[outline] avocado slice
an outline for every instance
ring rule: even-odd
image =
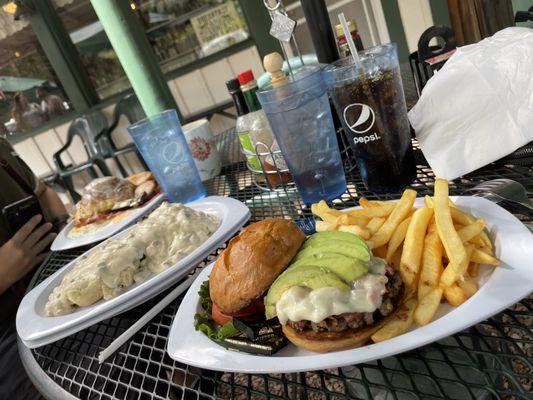
[[[352,258],[338,253],[332,253],[327,252],[319,254],[307,256],[297,261],[289,266],[291,270],[300,268],[304,268],[307,266],[316,266],[325,268],[336,274],[347,283],[357,279],[367,273],[368,269],[366,263],[356,258]]]
[[[340,241],[352,243],[354,245],[360,245],[366,248],[368,248],[367,244],[363,239],[356,235],[348,232],[334,231],[328,231],[324,232],[318,232],[310,236],[305,242],[302,248],[303,249],[318,243],[327,242],[335,242]]]
[[[267,319],[273,318],[276,314],[275,304],[279,301],[284,292],[294,286],[300,286],[307,287],[314,290],[323,287],[336,287],[344,291],[350,290],[349,286],[339,278],[339,276],[325,268],[317,266],[303,266],[296,269],[289,268],[277,278],[271,286],[265,298],[265,311]]]
[[[323,253],[336,253],[344,255],[348,257],[358,259],[366,263],[370,260],[371,256],[370,252],[366,244],[364,246],[342,241],[336,241],[332,240],[332,241],[319,242],[307,247],[305,247],[299,251],[293,261],[294,262],[298,261],[308,256],[319,255]]]

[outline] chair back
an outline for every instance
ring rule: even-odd
[[[122,115],[126,117],[131,124],[135,123],[147,117],[137,97],[134,93],[131,93],[122,98],[117,104],[114,111],[114,118],[117,123]]]
[[[433,76],[434,72],[442,67],[450,55],[445,54],[456,48],[456,42],[451,28],[444,26],[432,26],[423,32],[418,42],[418,51],[411,53],[409,57],[409,63],[418,95],[420,96],[422,90],[428,80]],[[443,45],[429,45],[430,41],[435,38],[441,38]],[[434,58],[431,64],[425,61]],[[443,56],[441,61],[438,56]]]
[[[70,141],[76,136],[80,137],[87,154],[90,159],[101,158],[105,155],[108,150],[106,143],[102,141],[95,143],[95,137],[108,128],[107,120],[104,114],[100,111],[94,111],[76,118],[71,124],[68,129],[67,136],[67,140]]]

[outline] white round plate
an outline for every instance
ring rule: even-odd
[[[284,373],[317,370],[347,366],[382,358],[410,350],[451,335],[478,323],[514,304],[533,291],[533,274],[531,270],[531,261],[533,257],[533,236],[525,226],[511,214],[494,203],[479,197],[456,197],[455,200],[458,206],[477,217],[485,219],[496,248],[496,254],[503,264],[495,268],[486,266],[480,268],[479,280],[480,288],[478,292],[459,307],[454,308],[445,303],[441,305],[434,320],[426,326],[420,327],[412,326],[411,330],[402,335],[386,341],[354,349],[325,354],[319,354],[302,350],[290,344],[273,356],[269,357],[229,351],[208,339],[205,335],[195,330],[193,325],[195,313],[201,310],[198,293],[201,283],[208,278],[212,265],[208,266],[195,281],[184,298],[175,317],[170,331],[167,351],[171,358],[179,362],[206,369],[231,372],[254,373]],[[423,199],[417,199],[416,205],[423,205]]]
[[[231,198],[211,196],[186,204],[191,208],[218,216],[221,221],[219,228],[198,248],[173,266],[141,283],[134,285],[120,295],[107,301],[102,300],[90,306],[81,308],[70,314],[54,317],[47,317],[44,312],[44,307],[51,292],[61,281],[64,275],[73,267],[77,260],[74,260],[52,275],[29,292],[23,299],[19,307],[16,318],[16,323],[18,335],[27,346],[31,348],[41,346],[56,341],[105,319],[109,318],[135,306],[155,296],[179,280],[193,269],[208,255],[233,236],[246,222],[250,216],[250,211],[244,204]],[[115,238],[126,234],[133,226],[112,237]],[[104,242],[84,254],[88,254],[104,244]]]
[[[94,233],[73,238],[67,236],[74,225],[74,221],[70,221],[58,234],[51,246],[51,251],[58,251],[71,249],[88,245],[99,242],[108,238],[123,230],[125,228],[156,208],[163,200],[165,196],[164,194],[158,194],[142,206],[130,211],[129,214],[119,221],[115,223],[111,223],[104,228]]]

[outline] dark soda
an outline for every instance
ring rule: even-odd
[[[364,183],[368,190],[378,193],[388,193],[397,192],[411,183],[416,175],[416,168],[413,155],[410,132],[401,79],[398,67],[382,68],[374,63],[365,72],[360,68],[358,73],[350,79],[337,79],[335,83],[330,82],[330,93],[338,115],[348,140],[356,156],[356,162]]]

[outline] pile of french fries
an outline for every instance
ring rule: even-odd
[[[383,202],[360,199],[361,209],[343,212],[331,208],[323,201],[312,205],[312,212],[323,220],[315,223],[318,232],[335,230],[353,233],[366,240],[374,255],[385,259],[389,264],[399,270],[406,287],[406,295],[405,300],[393,318],[371,337],[375,343],[403,334],[414,322],[420,326],[431,322],[443,298],[453,306],[459,306],[478,291],[477,277],[480,265],[498,266],[500,262],[494,255],[494,247],[487,234],[484,219],[477,219],[459,208],[448,198],[449,190],[447,180],[436,179],[433,197],[425,196],[425,206],[415,209],[414,204],[417,194],[413,189],[405,190],[399,202]]]

